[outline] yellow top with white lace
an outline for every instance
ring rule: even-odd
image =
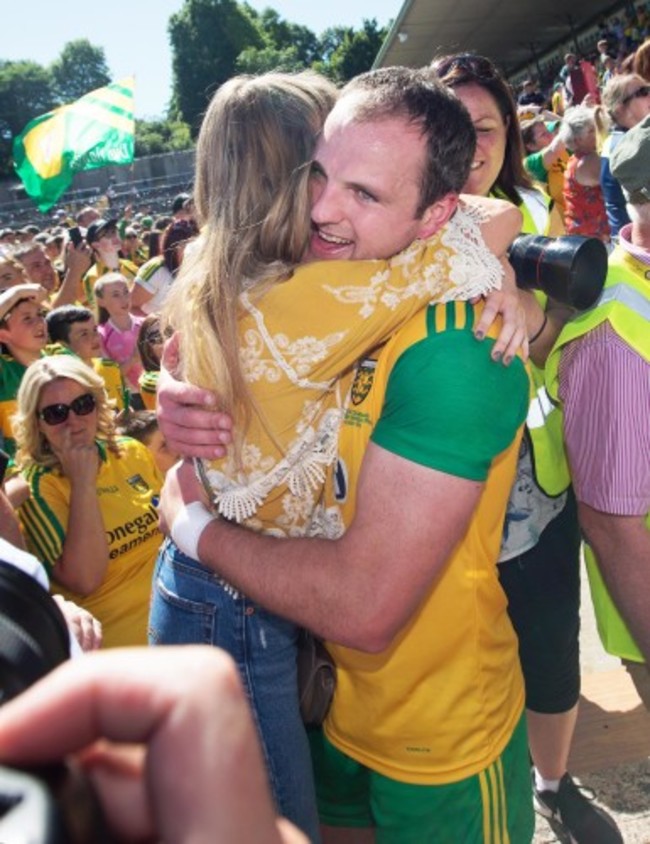
[[[255,301],[247,294],[242,294],[239,330],[241,358],[255,408],[242,450],[242,469],[238,472],[233,453],[218,461],[199,461],[197,466],[219,514],[259,531],[284,536],[329,535],[330,530],[312,520],[322,495],[327,471],[335,461],[344,401],[352,381],[354,365],[358,358],[387,341],[404,322],[429,303],[468,299],[501,286],[501,266],[482,241],[477,215],[461,208],[452,220],[431,239],[416,242],[390,260],[317,262],[299,267],[289,280],[271,287]]]

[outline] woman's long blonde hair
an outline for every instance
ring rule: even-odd
[[[250,398],[240,362],[237,323],[239,308],[238,297],[243,290],[256,291],[272,281],[285,280],[305,253],[310,233],[309,168],[317,137],[337,95],[331,82],[312,71],[294,74],[270,73],[256,77],[238,76],[221,85],[208,107],[197,142],[194,202],[201,234],[187,251],[165,307],[164,321],[179,331],[183,376],[191,382],[218,392],[222,408],[235,416],[241,429],[245,428],[250,414]]]
[[[95,397],[97,404],[97,429],[96,438],[104,441],[109,449],[119,455],[119,450],[116,441],[114,402],[107,397],[102,378],[80,359],[71,355],[55,355],[39,359],[28,367],[22,380],[18,393],[17,400],[18,409],[12,418],[12,425],[17,445],[16,459],[19,466],[24,468],[34,464],[50,468],[60,468],[60,461],[49,445],[47,439],[39,428],[38,409],[41,392],[45,385],[57,379],[70,379],[79,384]]]

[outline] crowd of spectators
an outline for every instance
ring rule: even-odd
[[[252,301],[252,272],[241,272],[242,291],[229,295],[219,288],[212,299],[190,274],[194,271],[206,282],[225,251],[219,238],[210,238],[212,221],[202,210],[199,188],[196,215],[207,221],[200,250],[191,244],[198,233],[191,196],[179,193],[160,217],[128,206],[118,214],[111,213],[110,196],[103,207],[86,206],[73,215],[61,208],[45,231],[35,225],[0,230],[0,444],[10,459],[2,493],[17,512],[26,546],[41,560],[63,596],[73,599],[102,622],[104,646],[145,644],[149,614],[149,641],[169,644],[172,626],[185,644],[192,636],[160,597],[178,567],[194,562],[202,591],[206,568],[192,524],[192,546],[181,547],[178,521],[166,519],[164,496],[161,505],[163,530],[170,529],[177,559],[154,568],[162,540],[158,507],[164,475],[176,461],[157,425],[154,409],[165,330],[160,320],[164,304],[180,312],[174,326],[209,351],[206,371],[218,357],[211,351],[229,335],[220,320],[227,306],[242,324],[234,303]],[[650,118],[650,87],[646,62],[649,17],[644,9],[600,30],[595,61],[568,53],[552,85],[543,93],[534,80],[526,80],[516,101],[497,68],[486,58],[465,53],[440,58],[431,66],[446,100],[478,138],[464,193],[509,199],[523,213],[523,230],[532,234],[580,234],[601,239],[619,263],[631,231],[626,204],[634,194],[648,190],[645,180],[616,182],[616,146]],[[566,768],[579,697],[579,517],[585,502],[569,490],[569,466],[544,464],[539,428],[529,411],[523,443],[511,438],[508,448],[509,478],[498,480],[505,518],[505,530],[490,535],[495,559],[485,560],[491,578],[498,553],[499,582],[508,599],[508,613],[519,642],[506,627],[517,694],[511,705],[523,725],[519,663],[524,669],[532,784],[538,810],[570,828],[566,804],[581,811],[579,843],[618,844],[621,837],[608,813],[588,807]],[[530,292],[523,295],[533,385],[537,396],[546,382],[547,357],[561,340],[572,342],[576,314]],[[286,588],[312,590],[302,553],[291,556],[274,535],[263,557],[276,562],[274,584],[265,583],[260,602],[278,612],[282,630],[287,625],[283,610]],[[241,555],[226,542],[210,542],[210,550],[219,549],[220,577],[210,580],[228,605],[238,589],[256,598],[254,576],[248,581],[246,560],[257,561],[256,554]],[[553,643],[549,633],[563,604],[548,571],[553,559],[561,569],[557,582],[570,582],[565,642]],[[346,649],[363,652],[366,665],[385,651],[342,636],[342,642],[329,648],[343,666]],[[232,530],[197,500],[186,505],[180,520],[200,511],[201,531]],[[524,595],[525,577],[532,583],[533,563],[544,575],[546,603],[533,611],[528,593]],[[236,225],[232,236],[246,258],[258,252],[238,241],[266,233],[262,227]],[[510,372],[520,372],[517,419],[524,419],[529,385],[519,360]],[[320,244],[327,258],[348,241],[341,234],[325,231]],[[301,267],[277,288],[302,305],[291,292]],[[530,783],[527,766],[517,775],[528,807]],[[512,736],[527,764],[523,726]],[[267,664],[275,646],[265,641],[259,664]],[[553,649],[567,652],[571,664],[566,673]],[[559,379],[569,412],[571,395],[562,371]],[[281,563],[271,556],[278,548],[283,556],[285,588],[278,574]],[[469,543],[454,559],[477,559]],[[433,85],[423,71],[413,71],[415,83]],[[209,464],[210,478],[223,477],[222,464]],[[168,488],[184,478],[176,467],[168,476]],[[296,621],[320,632],[319,626],[298,613]],[[178,607],[195,600],[180,587]],[[325,170],[309,171],[324,183],[333,176]],[[242,346],[236,343],[226,363],[238,360]],[[560,742],[552,736],[562,717],[565,725]],[[316,827],[311,801],[305,828]],[[632,149],[623,160],[638,165],[639,155]],[[287,662],[292,684],[295,659],[291,649]],[[325,313],[315,308],[310,314],[323,325]],[[501,590],[493,595],[505,620]],[[394,570],[394,555],[384,553],[387,569]],[[263,617],[258,606],[252,608],[253,624]],[[267,698],[275,705],[278,696],[272,684]],[[206,346],[206,337],[214,329],[215,347]],[[568,691],[561,696],[558,681],[567,679]],[[373,130],[387,118],[367,119]],[[269,279],[261,272],[262,299]],[[290,752],[289,766],[295,770],[297,753]],[[290,493],[305,500],[304,486]],[[173,283],[188,252],[180,282]],[[445,594],[437,584],[431,600]],[[222,266],[220,284],[231,278]],[[307,137],[313,141],[313,125],[308,121]],[[287,708],[279,712],[281,722],[287,722]],[[311,232],[314,208],[305,223]],[[428,616],[417,615],[424,631]],[[249,193],[257,208],[259,192]],[[599,327],[588,322],[582,333]],[[540,653],[540,640],[551,659]],[[156,590],[150,606],[151,580]],[[528,815],[520,828],[532,826]],[[374,282],[377,266],[368,268]],[[423,444],[432,438],[426,427]],[[251,666],[259,657],[246,655]],[[503,525],[502,512],[493,521]],[[552,678],[550,663],[558,665]],[[574,449],[578,438],[567,440]]]
[[[145,644],[148,597],[154,562],[161,540],[155,509],[164,473],[175,460],[156,425],[154,409],[162,340],[158,310],[178,270],[186,244],[198,234],[188,193],[176,195],[166,214],[156,217],[127,208],[121,217],[101,216],[100,208],[85,206],[73,218],[63,211],[55,213],[55,224],[42,231],[35,225],[0,232],[0,445],[10,458],[5,488],[12,504],[19,509],[26,544],[43,561],[60,588],[102,621],[105,644]],[[94,548],[92,571],[78,568]]]

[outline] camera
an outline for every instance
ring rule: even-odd
[[[538,289],[560,302],[581,311],[593,306],[601,294],[607,273],[608,254],[604,244],[600,239],[573,235],[550,237],[535,235],[520,235],[510,247],[508,258],[514,270],[517,286],[523,289]]]
[[[97,800],[88,782],[78,770],[71,765],[62,763],[31,769],[18,769],[0,766],[0,841],[5,844],[85,844],[112,841],[107,835]],[[0,560],[0,705],[15,697],[69,657],[69,632],[64,618],[58,606],[45,589],[31,576],[12,564]]]

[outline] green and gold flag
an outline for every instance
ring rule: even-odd
[[[128,164],[134,160],[134,79],[128,77],[91,92],[72,103],[56,109],[32,120],[14,140],[13,149],[14,166],[24,185],[27,193],[35,202],[39,209],[44,212],[50,209],[71,184],[74,173],[114,164]]]

